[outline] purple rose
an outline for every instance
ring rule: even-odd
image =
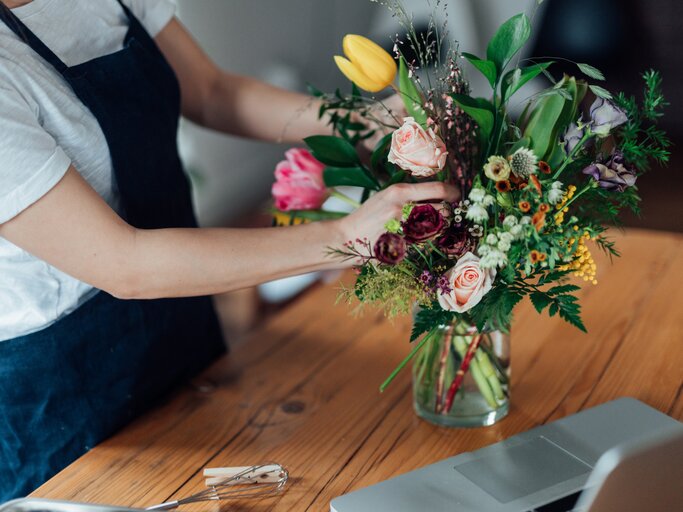
[[[616,149],[608,160],[601,162],[597,162],[592,164],[583,170],[583,173],[591,176],[598,182],[599,186],[607,190],[623,192],[626,188],[634,185],[637,177],[635,167],[626,162],[622,152]]]
[[[407,240],[413,243],[425,241],[434,237],[440,233],[444,226],[444,220],[441,214],[430,204],[421,204],[413,207],[406,221],[402,223],[403,231]]]
[[[569,155],[574,149],[579,142],[583,137],[586,129],[580,129],[576,123],[571,123],[567,128],[564,133],[562,139],[564,143],[564,149],[566,154]]]
[[[382,263],[392,265],[397,264],[404,259],[406,252],[406,243],[402,236],[396,234],[387,232],[380,236],[374,246],[374,256]]]
[[[475,245],[470,237],[466,228],[459,226],[450,226],[437,241],[437,245],[441,251],[450,256],[459,257],[474,249]]]
[[[627,122],[628,118],[625,112],[610,101],[600,97],[598,97],[593,103],[590,108],[590,115],[592,122],[591,131],[600,136],[607,136],[611,130]]]

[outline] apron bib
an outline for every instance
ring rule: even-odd
[[[225,349],[216,315],[209,297],[154,300],[120,300],[102,291],[69,315],[44,330],[0,343],[0,503],[31,491],[148,408],[173,387],[203,369]],[[196,227],[189,184],[179,159],[176,140],[180,111],[180,90],[176,76],[151,37],[130,10],[118,0],[130,23],[122,50],[69,68],[10,11],[0,9],[0,19],[64,77],[75,93],[98,120],[108,143],[123,218],[136,228]]]

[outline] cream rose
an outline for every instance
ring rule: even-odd
[[[507,159],[503,158],[504,157],[494,155],[489,157],[488,161],[484,166],[484,174],[490,179],[496,182],[509,179],[511,169]]]
[[[472,253],[468,252],[458,260],[455,266],[445,274],[451,289],[449,293],[439,295],[438,300],[443,309],[460,313],[464,313],[478,304],[484,296],[491,288],[496,275],[495,269],[483,270],[480,266],[480,259]]]
[[[447,153],[443,140],[435,134],[431,128],[426,130],[411,117],[404,118],[404,124],[392,134],[392,141],[388,161],[395,164],[402,169],[410,172],[414,177],[429,177],[442,170],[446,163]]]

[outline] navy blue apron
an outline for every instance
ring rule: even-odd
[[[179,383],[200,371],[226,349],[210,297],[126,302],[100,291],[96,296],[58,322],[41,331],[0,343],[0,502],[26,494],[134,418]],[[125,5],[118,0],[130,23],[122,50],[69,68],[7,9],[0,9],[0,19],[61,74],[99,122],[108,143],[124,219],[137,228],[196,227],[189,186],[178,155],[176,141],[180,110],[180,90],[176,76],[149,34]]]

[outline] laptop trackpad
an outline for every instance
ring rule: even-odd
[[[502,503],[507,503],[591,471],[591,467],[566,452],[543,437],[538,437],[530,441],[502,450],[480,459],[458,465],[455,469],[485,491]]]

